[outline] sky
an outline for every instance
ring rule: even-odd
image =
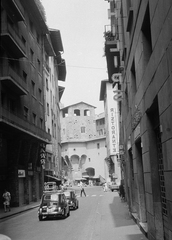
[[[104,102],[99,100],[101,81],[108,78],[106,59],[104,56],[104,39],[103,34],[105,25],[109,25],[107,9],[109,8],[108,2],[104,0],[41,0],[42,3],[45,9],[48,27],[51,28],[60,30],[64,52],[62,55],[66,62],[66,68],[67,72],[65,84],[61,83],[65,88],[61,101],[64,106],[68,106],[82,101],[87,103],[96,107],[96,114],[104,112]]]

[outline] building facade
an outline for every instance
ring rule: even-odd
[[[60,123],[60,108],[59,104],[63,91],[59,85],[59,81],[65,81],[66,75],[66,71],[65,60],[61,57],[63,50],[64,52],[60,31],[55,29],[49,29],[50,34],[46,36],[45,40],[44,69],[44,75],[43,73],[45,88],[44,88],[46,112],[45,113],[45,124],[46,130],[51,136],[51,144],[46,144],[46,153],[45,168],[44,172],[45,176],[49,175],[54,177],[61,178],[61,140],[60,133],[61,135],[60,128],[61,130]],[[50,179],[45,178],[45,181]]]
[[[122,96],[121,105],[121,119],[120,142],[124,144],[124,154],[122,157],[122,166],[125,182],[125,187],[127,200],[131,214],[142,228],[149,239],[164,240],[172,239],[172,197],[171,193],[172,171],[172,161],[171,157],[172,141],[172,103],[171,99],[172,87],[171,81],[172,75],[172,33],[171,29],[172,5],[172,1],[142,0],[137,1],[125,0],[123,1],[109,1],[110,5],[115,9],[111,12],[117,12],[116,18],[117,20],[122,51],[120,55],[122,70],[121,92]]]
[[[104,119],[104,115],[100,115],[96,117],[95,112],[95,107],[83,102],[78,103],[61,109],[61,135],[62,153],[64,176],[71,181],[74,181],[83,177],[92,180],[99,181],[99,176],[105,177],[107,173],[107,166],[104,160],[106,156]]]
[[[53,56],[49,53],[53,51],[50,47],[51,43],[46,43],[49,39],[50,32],[47,26],[43,9],[38,1],[3,0],[1,3],[1,19],[0,46],[1,50],[0,67],[0,192],[1,196],[5,187],[12,195],[11,206],[18,206],[39,200],[42,194],[44,179],[44,169],[46,157],[46,145],[52,144],[52,132],[48,131],[46,125],[46,92],[44,79],[45,71],[45,52],[49,51],[48,56]],[[58,118],[57,123],[54,120],[53,127],[56,124],[56,129],[60,130]],[[58,105],[59,97],[59,93],[56,97],[56,105]],[[54,113],[58,114],[59,109],[53,109]],[[54,96],[58,91],[58,84],[55,89]],[[55,51],[54,57],[58,57]],[[57,76],[55,80],[57,83]]]

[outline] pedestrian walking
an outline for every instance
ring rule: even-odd
[[[119,187],[119,195],[121,199],[121,200],[125,200],[125,192],[123,184],[121,182],[121,185]]]
[[[4,203],[3,201],[4,206],[4,210],[6,213],[8,208],[9,212],[11,210],[10,207],[11,196],[10,191],[9,193],[6,189],[3,194]]]
[[[107,192],[108,188],[106,181],[104,184],[104,192]]]
[[[81,180],[80,184],[80,188],[81,190],[80,195],[82,198],[82,194],[83,192],[86,198],[86,195],[83,183],[82,182]]]

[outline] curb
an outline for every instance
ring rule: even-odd
[[[137,224],[139,228],[146,238],[148,237],[147,234],[147,223],[141,223],[138,218],[138,215],[135,213],[131,213],[130,211],[130,214],[135,223]]]
[[[10,214],[2,216],[1,218],[0,216],[0,220],[11,217],[12,216],[19,214],[23,212],[25,212],[33,209],[39,207],[39,205],[34,205],[36,206],[32,206],[24,209],[19,210],[15,212],[10,212]]]

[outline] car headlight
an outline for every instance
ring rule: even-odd
[[[61,207],[58,207],[58,211],[61,211]]]

